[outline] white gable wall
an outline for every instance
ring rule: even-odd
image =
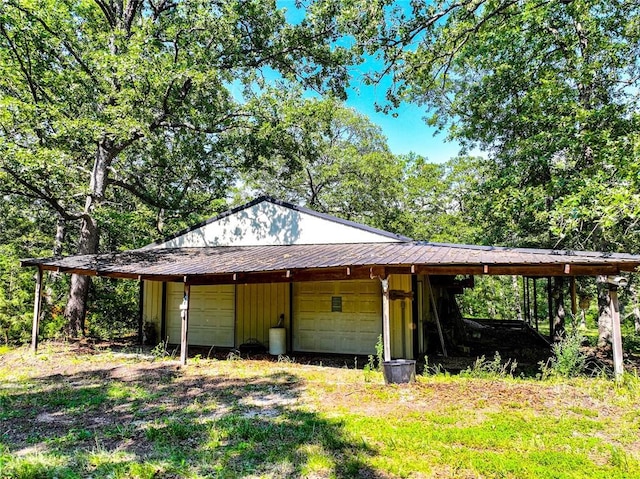
[[[312,244],[351,243],[396,242],[400,240],[373,231],[369,231],[293,209],[267,201],[263,201],[248,208],[236,212],[162,243],[148,246],[154,248],[203,247],[222,246],[246,246]]]

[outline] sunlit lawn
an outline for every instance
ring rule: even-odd
[[[478,379],[446,376],[422,377],[412,386],[384,386],[381,374],[349,369],[252,360],[194,360],[186,368],[146,355],[83,351],[62,345],[49,343],[35,359],[26,349],[4,351],[0,359],[0,477],[22,478],[314,477],[561,478],[640,478],[640,404],[637,379],[619,387],[604,379],[585,379],[568,382],[504,379]]]

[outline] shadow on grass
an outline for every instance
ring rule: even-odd
[[[211,370],[186,374],[172,363],[148,363],[134,366],[120,366],[73,374],[59,374],[0,386],[0,477],[24,478],[83,477],[120,477],[153,478],[195,476],[200,477],[358,477],[375,478],[384,476],[367,465],[367,458],[377,453],[372,447],[349,434],[339,420],[325,417],[302,406],[301,393],[304,381],[296,375],[280,371],[241,379],[211,375]],[[213,361],[209,368],[217,368]]]

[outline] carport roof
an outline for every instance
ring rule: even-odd
[[[184,281],[194,284],[281,282],[319,280],[359,279],[390,274],[489,274],[493,275],[508,274],[531,276],[561,276],[608,275],[634,271],[640,264],[640,255],[575,251],[509,248],[421,242],[404,242],[400,243],[373,243],[259,246],[236,246],[133,250],[119,253],[22,260],[22,266],[37,266],[43,269],[87,275],[165,281]]]

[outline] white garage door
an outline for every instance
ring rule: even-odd
[[[294,288],[294,349],[298,351],[355,354],[375,354],[375,345],[382,329],[381,318],[381,288],[379,280],[367,280],[365,281],[336,281],[295,283]]]
[[[234,285],[209,285],[205,286],[190,286],[191,293],[189,315],[188,343],[192,345],[228,347],[234,347],[235,290]],[[183,298],[184,286],[180,283],[167,283],[167,333],[170,343],[179,343],[181,335],[181,320],[179,306]]]

